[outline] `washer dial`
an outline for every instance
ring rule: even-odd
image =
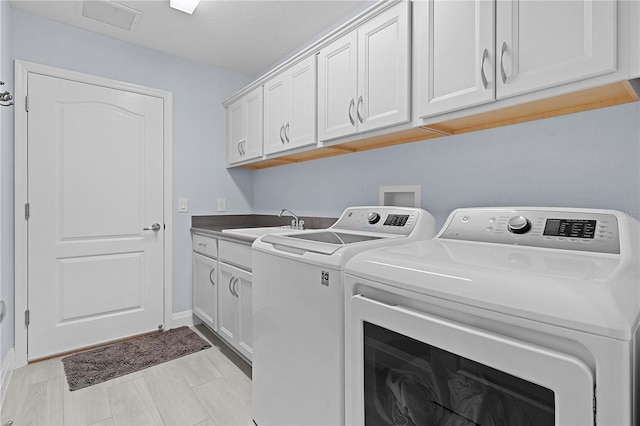
[[[531,223],[526,217],[522,216],[514,216],[509,219],[507,226],[507,228],[511,233],[518,234],[523,234],[527,232],[531,229]]]
[[[379,221],[381,217],[380,217],[379,213],[375,212],[371,212],[370,214],[369,212],[367,219],[369,224],[375,224]]]

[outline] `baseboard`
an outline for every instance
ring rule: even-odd
[[[14,350],[12,347],[7,354],[1,370],[0,377],[0,410],[2,408],[8,388],[14,367]]]
[[[188,310],[186,311],[178,312],[172,314],[172,327],[177,328],[182,326],[186,326],[193,327],[193,326],[201,323],[201,322],[198,318],[194,316],[192,310]]]

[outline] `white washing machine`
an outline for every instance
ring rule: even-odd
[[[638,425],[640,421],[639,324],[640,320],[639,221],[617,211],[552,208],[482,208],[454,210],[436,239],[369,251],[353,258],[346,267],[346,424],[385,425],[389,424],[468,425]]]
[[[335,224],[326,230],[311,231],[265,236],[257,240],[252,246],[253,282],[253,414],[256,425],[344,425],[344,266],[351,257],[367,249],[400,244],[413,240],[431,238],[436,234],[435,221],[431,214],[421,209],[393,207],[348,207]]]

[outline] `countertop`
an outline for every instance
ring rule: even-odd
[[[226,229],[274,227],[290,225],[292,217],[288,216],[280,217],[276,215],[267,215],[251,214],[249,215],[221,215],[199,216],[192,216],[191,225],[191,232],[209,235],[216,238],[251,244],[257,238],[227,233],[223,233],[222,230]],[[299,216],[299,219],[303,220],[305,229],[323,229],[327,228],[335,223],[337,218]]]

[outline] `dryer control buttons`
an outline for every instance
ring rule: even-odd
[[[531,223],[526,217],[522,216],[514,216],[509,219],[507,226],[507,228],[511,233],[518,234],[523,234],[527,232],[531,229]]]
[[[371,224],[375,224],[380,221],[380,214],[376,212],[371,212],[370,214],[369,212],[367,219],[370,225]]]

